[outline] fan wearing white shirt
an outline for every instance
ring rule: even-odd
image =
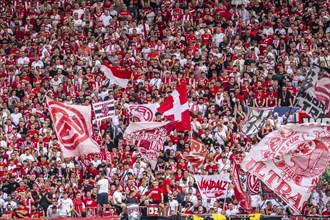
[[[18,58],[17,63],[19,65],[29,65],[30,61],[30,60],[26,55],[24,51],[21,51],[21,56],[22,57]]]
[[[150,84],[151,86],[155,86],[158,88],[156,89],[160,89],[162,82],[161,78],[160,80],[160,75],[157,71],[155,74],[155,77],[150,80]]]
[[[165,151],[168,150],[172,150],[176,151],[177,150],[177,146],[172,143],[174,142],[170,141],[169,141],[167,146],[165,146]]]
[[[108,199],[109,185],[109,181],[106,177],[104,172],[101,172],[100,177],[101,175],[101,179],[97,182],[97,188],[98,192],[97,197],[98,209],[103,208],[105,204],[106,206],[108,203]]]
[[[63,192],[63,198],[59,199],[58,203],[59,211],[59,215],[62,217],[70,217],[74,207],[73,204],[73,202],[71,198],[68,198],[68,194],[65,192]]]
[[[35,68],[37,67],[42,68],[44,68],[44,64],[43,61],[41,61],[39,56],[37,55],[35,56],[35,60],[36,61],[32,62],[31,66]]]
[[[109,11],[105,10],[101,17],[100,18],[102,22],[102,24],[106,27],[110,25],[110,21],[112,18],[109,13]]]
[[[173,196],[171,193],[169,196],[169,205],[170,207],[169,212],[170,210],[169,216],[172,215],[176,215],[178,211],[178,208],[179,204],[177,200],[173,198]]]

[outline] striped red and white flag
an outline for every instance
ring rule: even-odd
[[[112,82],[117,85],[118,85],[123,88],[126,88],[128,83],[129,82],[131,78],[132,72],[131,70],[120,69],[119,67],[112,67],[108,64],[107,63],[103,63],[102,67],[101,65],[101,70],[107,78],[109,78],[111,82]]]

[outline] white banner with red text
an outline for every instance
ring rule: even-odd
[[[230,180],[229,174],[220,174],[218,175],[194,175],[198,188],[203,199],[222,198],[226,198],[228,189],[228,187],[231,181]]]
[[[243,170],[254,175],[262,181],[268,187],[281,198],[297,212],[300,212],[313,191],[321,176],[329,164],[330,129],[330,125],[312,124],[289,124],[278,130],[274,131],[261,140],[257,145],[253,147],[248,155],[244,159],[241,165]]]

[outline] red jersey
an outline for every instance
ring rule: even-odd
[[[160,188],[153,188],[149,190],[148,195],[151,195],[151,198],[153,202],[160,202],[162,197],[161,198],[161,194],[163,194],[163,190]]]

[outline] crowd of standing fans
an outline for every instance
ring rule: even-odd
[[[2,218],[81,217],[88,216],[91,209],[95,215],[124,216],[129,204],[139,204],[143,214],[149,204],[159,205],[161,214],[166,216],[179,214],[223,214],[227,216],[244,212],[236,200],[231,186],[226,200],[203,200],[192,176],[196,173],[206,175],[230,172],[232,159],[241,159],[249,148],[261,138],[287,122],[289,117],[271,116],[255,138],[246,137],[240,131],[241,123],[246,117],[248,107],[291,107],[301,84],[312,65],[330,67],[330,51],[329,1],[320,0],[117,0],[2,0],[0,5],[0,207]],[[161,152],[156,169],[152,170],[148,162],[136,151],[135,146],[127,146],[122,136],[131,119],[123,104],[161,103],[176,87],[182,81],[187,82],[192,131],[181,132],[173,131],[165,143],[165,151]],[[110,99],[116,99],[115,117],[104,120],[100,125],[94,124],[93,139],[112,156],[107,160],[102,160],[99,155],[64,159],[45,104],[46,95],[63,103],[86,105]],[[302,214],[315,215],[330,215],[330,186],[325,182],[310,198]],[[293,213],[289,207],[278,199],[266,199],[254,194],[252,204],[254,212],[259,212],[265,215],[289,215]],[[203,167],[195,169],[181,156],[189,150],[189,138],[191,133],[206,144],[208,153]],[[105,77],[100,68],[103,62],[126,69],[132,70],[132,77],[127,88],[120,88]],[[155,121],[161,120],[160,114],[155,114]]]

